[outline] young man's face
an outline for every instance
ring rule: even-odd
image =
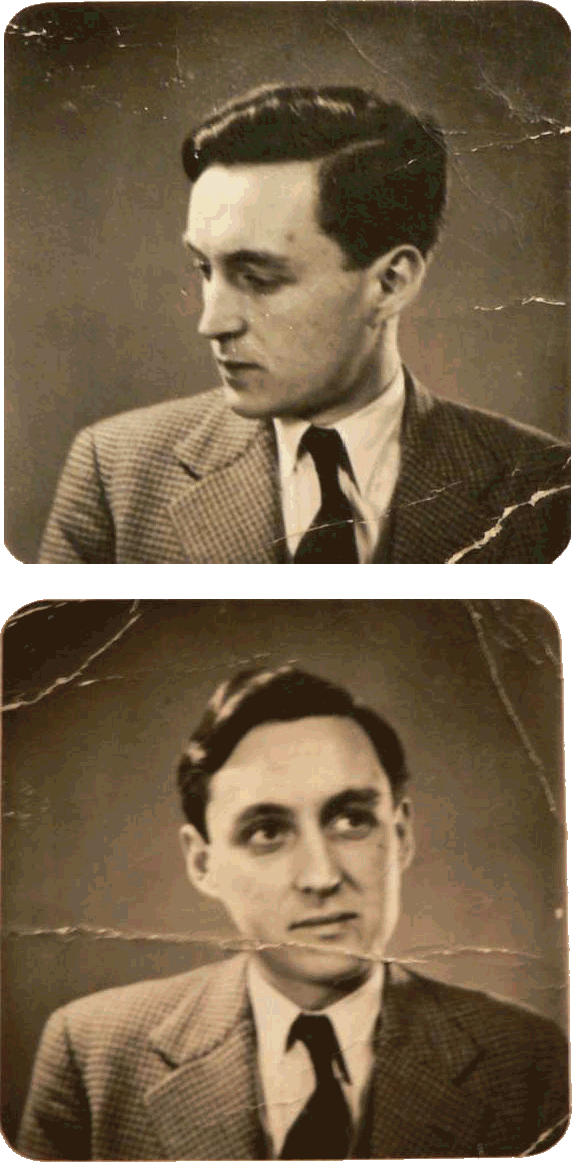
[[[398,918],[401,874],[413,854],[408,804],[394,808],[389,782],[368,736],[354,720],[338,717],[324,717],[261,725],[248,732],[212,779],[206,817],[209,842],[205,845],[190,826],[183,828],[190,877],[199,889],[223,902],[242,934],[251,940],[265,974],[291,999],[310,1007],[321,1004],[335,990],[355,987],[382,955]]]
[[[376,366],[377,334],[368,321],[371,317],[372,280],[367,271],[344,270],[344,255],[337,243],[319,231],[315,215],[317,196],[316,165],[311,162],[227,166],[213,165],[200,174],[191,195],[185,241],[203,275],[204,309],[198,331],[210,339],[230,407],[248,417],[340,415],[366,403],[377,393]]]

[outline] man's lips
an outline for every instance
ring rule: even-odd
[[[231,360],[218,358],[217,361],[219,365],[228,371],[235,371],[247,369],[259,369],[260,365],[254,362]]]
[[[333,914],[309,917],[297,922],[294,922],[289,925],[289,930],[293,930],[303,928],[317,928],[325,926],[338,924],[359,918],[356,912],[341,912]]]

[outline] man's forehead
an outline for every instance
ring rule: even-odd
[[[218,239],[230,243],[234,235],[242,243],[244,230],[253,238],[271,233],[284,240],[303,224],[318,231],[314,212],[317,195],[316,164],[311,162],[283,162],[285,163],[228,166],[213,164],[202,173],[191,191],[186,234],[188,241],[200,245],[201,238]]]
[[[383,797],[390,795],[390,784],[369,736],[353,719],[341,717],[309,717],[287,722],[271,722],[255,727],[243,736],[225,763],[212,778],[210,800],[233,814],[253,803],[271,801],[295,809],[306,805],[318,805],[341,793],[373,788]]]

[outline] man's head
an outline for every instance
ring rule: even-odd
[[[446,155],[442,133],[430,118],[419,119],[396,104],[356,88],[329,87],[320,90],[274,86],[249,93],[215,113],[183,144],[183,163],[192,187],[185,239],[204,277],[204,310],[199,329],[211,341],[231,406],[241,414],[322,416],[356,409],[379,392],[379,338],[417,293],[424,274],[426,257],[435,243],[445,203]]]
[[[407,776],[404,754],[395,732],[373,711],[357,704],[345,689],[297,669],[285,668],[274,671],[245,671],[217,690],[179,763],[179,783],[187,824],[180,830],[188,873],[197,890],[222,902],[242,933],[252,945],[265,973],[283,992],[307,1007],[319,1007],[335,994],[356,987],[383,953],[398,918],[401,874],[412,858],[413,846],[408,802],[403,797]]]

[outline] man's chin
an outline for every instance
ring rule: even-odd
[[[228,384],[223,382],[222,386],[223,388],[225,401],[228,407],[236,414],[244,418],[255,420],[269,418],[272,414],[271,406],[248,392],[234,388]]]
[[[302,400],[291,400],[276,392],[276,398],[269,398],[262,386],[257,390],[254,385],[246,386],[234,385],[224,380],[221,385],[223,389],[226,404],[233,412],[247,419],[264,420],[275,418],[306,420],[311,420],[317,411],[316,406]]]
[[[373,967],[371,956],[342,948],[323,949],[319,948],[298,949],[283,947],[261,950],[256,953],[256,957],[265,976],[275,988],[301,1008],[312,1010],[324,1008],[356,990],[369,976]]]
[[[356,977],[363,977],[372,965],[370,957],[360,955],[354,951],[337,948],[328,949],[316,948],[308,948],[288,958],[288,967],[295,977],[317,983],[333,983]]]

